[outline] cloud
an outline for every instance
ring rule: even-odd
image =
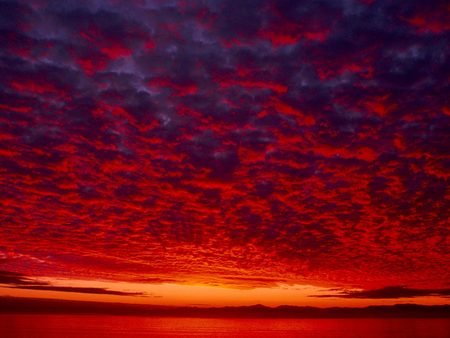
[[[12,287],[14,288],[34,290],[48,291],[67,292],[75,293],[94,294],[110,295],[121,296],[142,296],[146,297],[147,295],[141,292],[124,292],[118,291],[108,290],[101,288],[77,287],[48,286],[32,285],[34,286],[26,285],[27,286],[22,286]]]
[[[402,286],[389,286],[381,289],[364,291],[353,292],[349,292],[345,291],[340,294],[334,295],[314,295],[309,297],[317,297],[322,298],[326,297],[347,298],[370,299],[395,299],[404,298],[427,297],[450,297],[450,289],[419,289],[409,288]]]
[[[147,293],[137,292],[127,292],[108,290],[103,288],[87,287],[76,287],[54,286],[46,282],[42,282],[35,280],[31,277],[18,273],[7,271],[0,271],[0,284],[6,285],[10,288],[19,289],[35,290],[48,291],[69,292],[74,293],[97,294],[107,295],[126,296],[139,296],[148,297]]]
[[[8,284],[24,286],[31,285],[44,285],[47,283],[41,283],[26,276],[22,274],[6,271],[0,271],[0,284]]]
[[[448,94],[450,69],[448,16],[442,1],[301,1],[249,1],[243,4],[233,1],[180,2],[134,1],[59,2],[50,0],[27,3],[20,1],[0,2],[0,66],[3,80],[0,86],[0,216],[2,220],[0,252],[4,270],[19,271],[24,275],[1,277],[28,285],[28,276],[76,278],[80,275],[117,280],[207,284],[248,288],[287,283],[307,283],[324,286],[356,285],[365,290],[392,285],[441,287],[450,259],[448,252],[450,121]]]

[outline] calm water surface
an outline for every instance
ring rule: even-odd
[[[62,338],[82,337],[89,338],[108,337],[112,338],[125,337],[133,338],[138,337],[286,337],[310,338],[314,337],[327,338],[378,338],[382,337],[403,338],[450,338],[450,319],[444,319],[216,319],[140,317],[68,315],[0,315],[0,337],[5,338]]]

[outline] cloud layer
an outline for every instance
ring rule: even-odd
[[[396,285],[440,289],[449,278],[450,156],[450,49],[450,9],[444,1],[239,1],[176,1],[138,0],[50,1],[0,1],[0,63],[2,78],[0,85],[0,248],[3,269],[33,275],[86,278],[94,276],[117,280],[225,285],[242,288],[300,283],[328,286],[356,286],[368,289]]]
[[[56,286],[46,282],[35,280],[31,277],[18,273],[11,272],[7,271],[0,271],[0,284],[5,285],[10,288],[31,290],[52,291],[76,293],[95,294],[107,295],[124,296],[148,296],[143,293],[139,292],[128,292],[109,290],[104,288],[92,287],[78,287]]]
[[[350,292],[343,292],[339,295],[315,295],[311,297],[327,298],[329,297],[338,298],[348,298],[371,299],[396,299],[403,298],[426,297],[450,297],[450,289],[419,289],[409,288],[402,286],[391,286],[380,289],[364,291]]]

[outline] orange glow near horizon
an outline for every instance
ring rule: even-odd
[[[33,290],[13,289],[0,286],[0,295],[17,297],[63,299],[68,300],[138,304],[147,304],[151,305],[184,307],[185,306],[206,307],[249,306],[259,304],[271,307],[276,307],[281,305],[304,306],[310,306],[322,308],[331,307],[363,307],[371,305],[391,305],[403,303],[414,303],[424,305],[442,305],[447,304],[446,299],[436,299],[436,297],[422,297],[398,299],[348,299],[311,297],[315,295],[328,294],[338,294],[335,289],[325,288],[307,285],[282,285],[270,288],[258,288],[245,290],[215,287],[169,284],[154,284],[122,283],[102,281],[73,280],[61,279],[41,279],[55,286],[66,286],[82,288],[99,288],[109,290],[125,292],[142,292],[145,296],[121,296]]]

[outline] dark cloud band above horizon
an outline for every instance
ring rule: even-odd
[[[352,292],[341,292],[341,294],[335,295],[314,295],[310,297],[327,298],[346,298],[369,299],[397,299],[404,298],[427,297],[450,297],[450,288],[442,289],[419,289],[409,288],[402,286],[391,286],[380,289],[364,291]]]
[[[445,1],[372,1],[368,0],[274,1],[188,1],[130,0],[62,1],[0,1],[0,230],[0,259],[4,261],[2,269],[41,276],[89,278],[93,276],[114,280],[194,283],[245,288],[272,286],[278,283],[362,287],[366,290],[394,285],[440,289],[449,278],[450,160],[450,8]]]
[[[60,286],[51,285],[50,283],[36,280],[32,277],[21,274],[8,271],[0,271],[0,286],[4,285],[8,288],[32,290],[65,292],[91,294],[122,296],[138,296],[145,297],[150,296],[146,293],[138,292],[129,292],[109,290],[104,288],[92,287],[82,287]]]

